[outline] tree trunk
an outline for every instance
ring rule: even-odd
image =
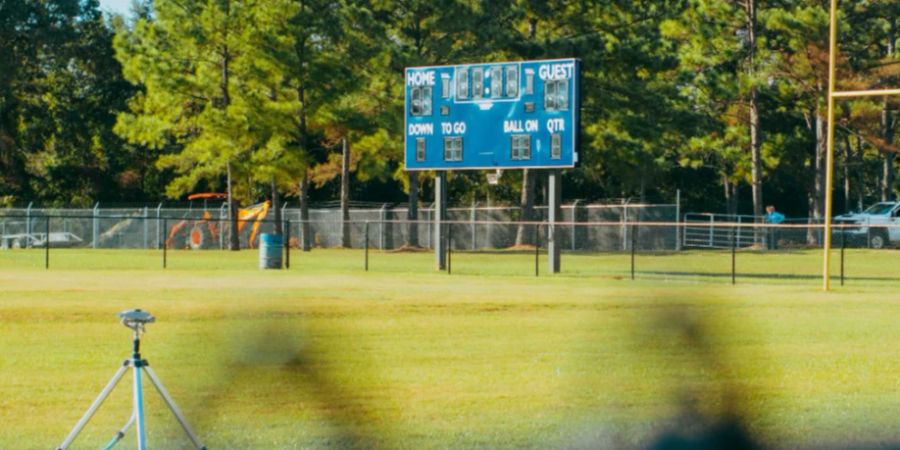
[[[519,221],[534,221],[535,178],[533,171],[529,169],[524,169],[520,197]],[[517,229],[515,244],[517,246],[532,244],[533,243],[534,227],[520,224]],[[538,30],[538,22],[536,18],[529,19],[528,41],[535,42]]]
[[[534,220],[534,213],[535,179],[533,170],[529,169],[524,169],[520,201],[520,209],[519,220],[525,222]],[[523,225],[519,225],[517,231],[516,240],[515,242],[516,246],[533,244],[533,230],[532,226]]]
[[[416,222],[418,219],[418,209],[419,183],[418,172],[414,171],[408,173],[409,179],[409,200],[407,217],[408,221],[407,245],[411,247],[419,247],[418,230],[418,225]]]
[[[732,190],[730,210],[730,214],[736,216],[738,215],[739,197],[739,183],[735,182],[736,183],[732,183]]]
[[[894,197],[894,167],[895,153],[891,152],[884,153],[881,193],[882,201],[893,201]],[[885,97],[883,101],[882,118],[882,132],[885,145],[892,146],[894,139],[895,125],[895,121],[890,107],[889,98]],[[889,30],[887,46],[887,59],[891,60],[893,56],[894,52],[896,24],[896,18],[892,16]]]
[[[727,175],[723,174],[722,177],[726,207],[726,213],[733,216],[737,216],[738,196],[738,187],[737,183],[732,183]]]
[[[308,170],[304,170],[303,176],[301,180],[300,193],[301,221],[301,247],[303,251],[310,251],[311,247],[311,241],[310,237],[311,227],[309,221],[309,206],[308,202],[309,180],[309,175]]]
[[[856,157],[858,161],[863,161],[864,149],[864,143],[862,137],[857,136],[856,143]],[[864,189],[858,187],[857,192],[857,211],[863,211],[864,207]],[[866,172],[861,170],[860,177],[858,178],[860,186],[866,186],[867,183]]]
[[[227,189],[229,209],[229,216],[231,223],[231,232],[229,245],[229,249],[237,252],[240,248],[240,242],[238,216],[238,212],[233,194],[233,187],[234,179],[232,175],[232,165],[230,159],[227,164]],[[224,112],[229,106],[231,101],[229,88],[230,72],[229,66],[230,58],[229,48],[226,43],[222,48],[221,59],[221,75],[219,88],[222,99],[222,105],[220,109]],[[226,3],[226,14],[228,14],[228,9],[231,5]]]
[[[230,231],[229,250],[236,251],[240,250],[240,239],[238,221],[238,209],[233,194],[233,181],[231,164],[230,161],[227,165],[227,185],[228,207],[228,213],[231,226]]]
[[[844,207],[844,212],[847,213],[851,212],[852,208],[851,187],[850,170],[852,153],[851,152],[851,143],[849,134],[845,134],[844,137],[843,162],[843,175]]]
[[[343,137],[342,142],[342,156],[341,179],[341,191],[340,195],[342,224],[341,226],[342,232],[342,248],[351,248],[350,229],[349,202],[349,158],[350,152],[347,139]]]
[[[815,116],[815,132],[816,138],[814,162],[815,162],[814,169],[815,170],[813,187],[810,200],[810,220],[817,224],[821,222],[823,218],[825,207],[825,198],[826,158],[827,144],[826,140],[827,124],[826,118],[821,113],[821,108],[816,107]],[[807,240],[810,245],[818,245],[820,241],[818,229],[810,228],[807,233]]]
[[[894,167],[895,153],[889,152],[884,155],[883,162],[883,171],[881,179],[881,193],[882,201],[893,201],[894,197],[893,188],[895,176],[894,175]]]
[[[815,166],[816,170],[815,179],[815,190],[814,217],[817,219],[822,219],[824,214],[825,209],[826,187],[825,183],[826,179],[826,156],[827,149],[826,134],[827,122],[824,116],[818,115],[816,119],[816,143]]]
[[[751,155],[751,173],[753,213],[757,217],[763,217],[763,202],[761,172],[761,148],[759,114],[758,91],[754,80],[756,69],[755,65],[756,43],[756,0],[746,0],[748,43],[748,73],[751,85],[749,96],[749,124]],[[755,240],[760,243],[764,238],[757,227],[755,235]]]
[[[281,206],[280,197],[276,182],[274,175],[271,181],[271,207],[273,210],[274,229],[276,234],[283,235],[283,226],[281,214]]]
[[[641,175],[639,187],[639,201],[642,205],[646,203],[646,181],[645,176]],[[643,171],[644,174],[647,171]],[[547,198],[547,196],[544,197]]]
[[[311,247],[310,232],[308,197],[309,191],[309,172],[308,168],[304,168],[300,183],[300,231],[300,240],[299,245],[303,252],[309,252]],[[307,124],[305,104],[305,88],[300,84],[296,89],[301,108],[299,112],[298,139],[304,150],[309,150],[309,141],[307,133]],[[304,61],[302,51],[300,56],[300,61]]]

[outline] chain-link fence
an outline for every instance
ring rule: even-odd
[[[561,221],[554,225],[554,240],[562,250],[576,252],[611,252],[635,250],[641,252],[668,252],[686,249],[746,249],[763,250],[821,248],[824,240],[824,225],[820,219],[789,219],[778,225],[766,224],[763,217],[700,213],[688,213],[679,218],[677,205],[581,205],[577,203],[561,207]],[[231,247],[231,227],[226,208],[138,208],[50,209],[0,209],[0,249],[50,247],[121,249],[225,249]],[[374,249],[434,248],[435,225],[433,208],[420,208],[414,221],[405,207],[390,208],[386,205],[380,208],[350,208],[346,221],[340,209],[310,209],[306,220],[298,208],[281,208],[280,221],[276,222],[273,210],[267,216],[238,219],[237,246],[245,249],[258,247],[260,235],[266,233],[284,234],[286,243],[293,248],[362,248],[367,245]],[[551,240],[547,207],[535,207],[532,217],[522,218],[517,207],[487,207],[474,205],[468,208],[449,208],[444,222],[455,250],[483,251],[530,247]],[[895,222],[854,224],[835,222],[833,246],[891,248],[900,245],[900,221],[899,217]]]
[[[575,203],[561,207],[561,223],[554,225],[556,242],[562,250],[578,252],[608,252],[636,250],[642,252],[662,252],[686,249],[793,249],[822,247],[824,239],[822,219],[789,219],[778,225],[766,224],[763,217],[701,213],[688,213],[679,218],[677,205],[588,205]],[[40,209],[30,208],[0,210],[0,249],[39,247],[154,249],[165,247],[172,249],[224,249],[230,247],[231,231],[226,207],[212,208],[147,208]],[[261,233],[284,233],[288,245],[297,248],[361,248],[367,243],[373,249],[393,250],[411,247],[434,248],[434,208],[420,208],[416,219],[412,219],[407,208],[391,208],[385,205],[380,208],[351,208],[345,221],[341,210],[333,208],[310,209],[306,221],[298,208],[281,208],[281,223],[275,223],[273,210],[266,217],[238,220],[238,248],[257,248]],[[550,239],[546,225],[540,232],[533,225],[547,224],[547,207],[535,207],[532,216],[523,218],[517,207],[489,207],[474,205],[467,208],[449,208],[445,223],[453,237],[452,245],[455,250],[498,250],[529,246]],[[843,224],[837,222],[834,234],[834,246],[888,248],[900,245],[900,224]]]
[[[608,251],[627,250],[630,245],[631,225],[638,222],[670,222],[672,227],[646,229],[638,245],[645,250],[677,250],[680,244],[677,226],[677,205],[572,205],[562,206],[561,222],[578,225],[559,226],[564,230],[558,234],[559,244],[562,248],[574,251]],[[461,250],[488,250],[505,249],[521,245],[534,245],[533,232],[526,226],[532,222],[547,222],[547,207],[536,207],[532,219],[521,219],[518,208],[506,207],[473,207],[467,208],[448,208],[446,221],[451,227],[454,248]],[[365,226],[369,227],[370,246],[388,251],[408,246],[433,247],[434,231],[434,210],[430,208],[419,209],[417,220],[411,221],[407,208],[351,209],[347,226],[349,247],[362,248]],[[314,247],[342,247],[344,234],[340,210],[311,210],[307,230],[303,225],[299,210],[287,210],[283,216],[295,227],[291,234],[301,240],[306,234]],[[590,223],[602,223],[606,226],[590,227]]]
[[[571,205],[562,208],[561,222],[547,223],[547,208],[537,208],[530,220],[519,220],[519,208],[503,207],[450,208],[441,235],[451,252],[464,252],[459,261],[454,256],[453,273],[546,274],[556,262],[547,258],[552,243],[564,255],[563,273],[577,276],[695,278],[728,280],[734,284],[740,279],[778,279],[815,280],[821,277],[821,253],[824,243],[824,224],[808,220],[789,220],[777,225],[765,223],[762,218],[688,213],[679,222],[675,205]],[[366,249],[355,256],[349,253],[330,262],[336,270],[369,269],[369,249],[378,251],[375,271],[429,271],[440,265],[433,256],[412,256],[418,250],[434,250],[435,229],[434,212],[430,207],[419,210],[417,220],[409,220],[406,208],[352,208],[346,221],[340,209],[311,209],[305,221],[299,209],[282,208],[279,222],[269,210],[269,217],[239,219],[235,240],[226,209],[132,208],[81,210],[0,210],[0,263],[14,267],[39,265],[37,257],[14,249],[42,249],[41,266],[51,267],[51,248],[161,250],[158,256],[136,254],[144,262],[134,267],[159,267],[175,259],[177,267],[247,267],[247,261],[191,250],[241,249],[259,248],[262,234],[282,234],[279,244],[268,245],[266,251],[284,254],[273,265],[291,267],[291,249],[342,248]],[[835,251],[833,277],[844,279],[845,263],[850,279],[897,282],[900,278],[894,269],[897,252],[886,250],[900,246],[900,223],[845,223],[838,221],[833,227],[832,246]],[[61,251],[55,267],[89,267],[89,263],[74,253]],[[172,256],[172,250],[184,250]]]
[[[822,247],[824,239],[824,220],[820,218],[805,218],[787,219],[777,225],[767,224],[764,216],[736,215],[704,213],[686,213],[683,218],[682,225],[683,229],[681,247],[686,248],[726,249],[734,246],[738,248],[774,249],[797,249]],[[885,216],[874,219],[867,218],[851,220],[837,218],[833,225],[833,246],[867,247],[873,249],[880,249],[900,246],[900,216]]]
[[[165,241],[167,248],[224,249],[229,247],[230,231],[226,209],[144,208],[105,209],[0,209],[0,248],[44,247],[47,238],[51,247],[147,249],[161,248]],[[308,219],[304,221],[300,209],[286,208],[281,210],[283,230],[292,246],[322,248],[342,247],[363,248],[367,229],[371,248],[390,250],[411,247],[433,248],[434,234],[434,208],[420,208],[416,220],[409,220],[408,208],[354,208],[349,210],[349,218],[345,222],[341,209],[310,209]],[[677,250],[681,244],[677,222],[678,214],[676,205],[580,205],[576,204],[562,206],[562,225],[557,236],[561,248],[573,251],[626,251],[632,243],[633,224],[641,222],[669,222],[671,227],[645,227],[640,230],[640,239],[635,241],[640,250]],[[449,208],[446,222],[451,224],[454,248],[461,250],[494,250],[534,244],[534,233],[527,228],[527,223],[547,221],[547,207],[536,207],[532,217],[522,219],[516,207],[483,207],[474,205],[468,208]],[[277,227],[271,210],[265,220],[240,220],[239,240],[241,248],[256,248],[260,234],[275,232]],[[592,223],[601,223],[605,226],[588,226]]]

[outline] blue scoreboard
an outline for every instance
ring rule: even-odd
[[[550,168],[573,168],[578,161],[580,60],[575,59],[491,63],[407,68],[405,88],[405,170],[454,170],[477,169]]]

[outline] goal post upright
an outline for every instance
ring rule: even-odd
[[[828,121],[826,159],[826,179],[825,202],[823,265],[823,290],[828,291],[830,287],[830,263],[831,241],[833,189],[834,139],[834,110],[835,74],[837,43],[837,28],[836,24],[837,18],[837,0],[830,0],[829,64],[828,101],[827,111]]]
[[[837,0],[830,0],[829,49],[829,69],[827,121],[828,127],[827,135],[825,211],[824,228],[823,277],[823,290],[830,291],[830,256],[832,244],[833,188],[834,142],[835,128],[834,117],[835,113],[834,108],[835,99],[857,98],[864,97],[900,95],[900,88],[847,91],[836,91],[836,59],[838,43],[837,36]]]

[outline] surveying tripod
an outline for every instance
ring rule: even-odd
[[[155,318],[148,312],[138,309],[118,313],[122,324],[133,330],[133,352],[131,358],[125,361],[60,446],[57,450],[67,450],[72,443],[123,377],[129,368],[133,368],[133,400],[134,410],[127,422],[104,448],[104,450],[112,449],[117,443],[123,439],[126,431],[134,425],[136,429],[138,450],[147,450],[147,444],[143,403],[142,376],[146,374],[197,450],[206,450],[206,448],[195,434],[174,402],[168,392],[146,360],[142,359],[140,352],[140,339],[146,324],[155,322]]]

